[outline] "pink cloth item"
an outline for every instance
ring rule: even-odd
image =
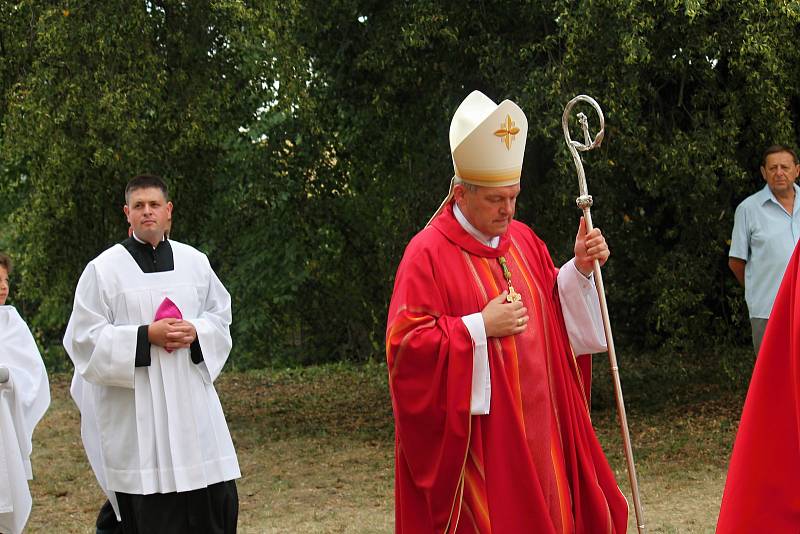
[[[163,319],[167,318],[182,319],[182,314],[176,304],[167,297],[166,296],[156,311],[154,322]],[[169,349],[164,349],[168,352],[173,352]]]

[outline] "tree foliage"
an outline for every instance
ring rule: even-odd
[[[682,350],[717,341],[744,343],[742,293],[725,266],[734,206],[762,185],[757,169],[761,150],[776,141],[797,145],[798,51],[792,44],[800,19],[798,3],[751,0],[630,0],[450,2],[441,1],[293,0],[274,2],[164,0],[102,3],[0,2],[0,247],[7,247],[20,264],[14,295],[45,347],[57,345],[70,309],[74,284],[87,261],[126,234],[121,209],[123,184],[134,174],[153,171],[169,179],[176,207],[174,237],[206,251],[234,299],[235,362],[242,366],[378,357],[394,273],[406,243],[443,199],[452,170],[446,133],[454,109],[472,89],[518,102],[530,119],[519,217],[546,239],[557,262],[568,259],[577,226],[577,182],[559,125],[564,104],[577,93],[591,94],[606,113],[606,139],[601,149],[584,154],[595,223],[603,229],[614,252],[605,277],[617,337],[637,347],[669,343]]]
[[[141,172],[156,172],[169,178],[177,211],[173,233],[210,251],[225,232],[210,230],[226,219],[224,214],[213,215],[216,179],[228,156],[227,146],[238,134],[238,126],[251,115],[263,96],[263,48],[259,33],[242,32],[243,27],[259,28],[258,14],[236,2],[151,2],[74,3],[56,7],[49,2],[2,3],[2,42],[15,44],[3,57],[4,86],[1,158],[4,163],[0,191],[16,201],[7,207],[4,235],[19,265],[16,297],[26,304],[26,313],[46,346],[57,344],[70,310],[75,283],[86,262],[102,250],[125,237],[127,225],[122,215],[123,191],[127,179]]]

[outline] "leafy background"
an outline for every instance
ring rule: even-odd
[[[758,170],[761,151],[771,143],[797,144],[800,62],[796,39],[800,14],[799,2],[744,0],[613,0],[484,2],[311,0],[261,1],[218,0],[113,2],[0,1],[0,247],[16,259],[11,301],[31,324],[51,370],[69,367],[60,344],[78,277],[89,260],[127,234],[122,209],[124,184],[134,174],[154,172],[168,179],[176,209],[172,237],[204,250],[234,299],[234,365],[243,368],[382,358],[385,318],[395,270],[406,244],[444,198],[452,171],[446,132],[454,109],[471,90],[479,89],[497,101],[510,97],[527,112],[529,128],[518,216],[545,238],[557,263],[568,259],[577,226],[577,180],[559,125],[565,103],[577,93],[593,95],[606,114],[606,139],[601,149],[584,154],[595,222],[607,235],[613,254],[604,274],[616,338],[633,353],[662,346],[679,353],[750,343],[743,293],[726,267],[734,206],[763,185]]]

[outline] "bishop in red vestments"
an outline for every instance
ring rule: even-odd
[[[450,140],[456,174],[450,195],[429,225],[412,239],[399,266],[389,313],[386,342],[390,385],[396,428],[396,532],[401,533],[624,533],[627,526],[627,504],[606,461],[589,419],[587,377],[581,372],[575,354],[602,350],[602,345],[585,341],[599,329],[599,312],[580,314],[579,307],[599,309],[589,275],[594,258],[604,263],[609,254],[605,240],[596,229],[587,234],[582,221],[576,241],[576,259],[556,270],[543,242],[526,225],[513,220],[527,127],[523,112],[510,100],[497,105],[476,91],[461,104],[451,125]],[[584,290],[564,291],[575,278]]]
[[[768,533],[773,534],[797,534],[800,530],[800,250],[796,247],[785,273],[772,310],[753,373],[731,459],[716,532],[722,534]]]

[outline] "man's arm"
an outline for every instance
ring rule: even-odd
[[[597,291],[593,277],[587,277],[580,273],[572,260],[564,265],[558,272],[557,283],[562,312],[570,343],[576,354],[592,354],[606,351],[607,347],[605,334]]]
[[[63,344],[78,373],[90,383],[133,389],[134,385],[134,376],[138,326],[132,325],[114,326],[108,304],[104,300],[95,265],[90,263],[81,276],[76,289],[74,305],[65,334]]]
[[[482,311],[461,318],[464,323],[472,339],[473,349],[473,369],[471,399],[471,415],[486,415],[490,414],[491,388],[490,370],[488,360],[488,337],[502,337],[519,334],[526,329],[529,318],[526,309],[521,302],[506,303],[507,291],[503,291],[500,295],[489,301]]]
[[[745,273],[746,261],[742,259],[733,257],[729,257],[729,261],[728,263],[729,267],[742,287],[744,287],[745,283]]]
[[[29,457],[31,450],[31,437],[35,428],[50,404],[50,392],[47,373],[38,348],[31,332],[27,325],[12,307],[8,314],[8,323],[0,316],[0,371],[5,377],[0,376],[0,391],[11,390],[0,396],[0,412],[4,412],[4,416],[0,418],[11,423],[10,428],[0,423],[0,434],[7,430],[11,432],[11,442],[16,441],[24,458]],[[6,446],[11,443],[6,439]]]
[[[593,228],[589,233],[584,217],[581,217],[574,247],[575,258],[563,266],[558,275],[558,289],[566,327],[572,348],[578,354],[590,354],[607,350],[606,341],[598,299],[592,274],[595,259],[602,267],[611,255],[604,236],[598,228]]]
[[[729,254],[729,267],[734,274],[740,285],[744,287],[745,283],[745,269],[750,253],[750,244],[751,230],[745,203],[743,201],[736,209],[734,217],[734,226],[732,231]]]
[[[207,258],[203,257],[204,267],[208,272],[208,283],[201,313],[198,317],[184,319],[182,323],[191,325],[193,331],[184,333],[183,343],[193,338],[189,344],[191,349],[192,360],[200,369],[205,380],[210,383],[216,380],[228,358],[232,345],[230,326],[232,318],[231,307],[231,297],[208,263]]]

